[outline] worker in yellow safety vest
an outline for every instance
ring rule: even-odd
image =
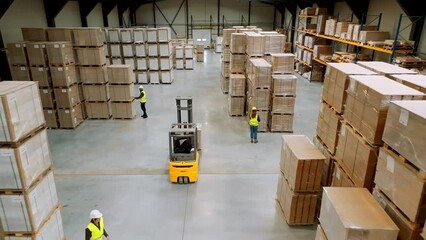
[[[143,86],[139,86],[140,95],[134,99],[140,99],[141,108],[143,112],[143,115],[140,117],[146,118],[148,117],[146,109],[146,100],[147,98],[146,93]]]
[[[108,234],[104,228],[104,224],[102,216],[103,216],[102,213],[97,210],[92,210],[90,213],[90,217],[91,221],[90,222],[87,226],[85,233],[85,240],[103,240],[103,236],[104,236],[109,240],[110,240],[110,238]]]
[[[257,111],[256,107],[252,107],[251,112],[249,115],[250,134],[251,139],[251,143],[256,143],[258,142],[257,137],[258,125],[259,127],[260,118],[258,114],[257,115]]]

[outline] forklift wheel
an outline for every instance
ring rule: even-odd
[[[178,177],[178,183],[181,184],[184,182],[183,179],[183,177]]]
[[[189,177],[185,177],[183,178],[184,180],[184,184],[188,184],[189,182]]]

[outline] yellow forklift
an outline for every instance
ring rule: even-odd
[[[178,123],[173,123],[169,132],[169,152],[170,156],[169,167],[169,175],[171,183],[193,183],[198,181],[199,153],[200,147],[199,145],[200,129],[197,124],[193,123],[192,106],[192,97],[178,97],[176,98],[177,112],[177,117]],[[187,113],[187,122],[183,122],[182,118],[182,114],[185,110]]]

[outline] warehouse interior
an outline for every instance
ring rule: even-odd
[[[59,127],[61,119],[54,119],[58,126],[38,128],[17,141],[0,140],[1,155],[11,159],[8,151],[26,152],[25,142],[46,130],[52,166],[40,176],[32,176],[32,186],[27,189],[3,187],[0,182],[0,240],[82,239],[91,219],[89,215],[94,208],[102,212],[108,239],[287,239],[338,240],[359,236],[364,240],[381,239],[420,240],[426,237],[423,229],[426,217],[425,183],[426,161],[422,154],[424,145],[426,85],[425,69],[426,47],[424,13],[416,1],[386,0],[227,0],[181,0],[8,0],[0,2],[0,81],[6,83],[15,78],[9,45],[23,44],[23,28],[102,29],[105,33],[133,29],[167,29],[171,39],[187,42],[181,49],[185,55],[186,45],[191,47],[191,67],[176,67],[176,52],[166,58],[172,66],[166,70],[170,80],[161,82],[161,66],[153,71],[160,80],[155,83],[149,69],[138,70],[138,56],[134,56],[129,76],[131,83],[109,82],[110,86],[129,86],[132,100],[115,102],[130,104],[134,112],[131,117],[87,117],[88,112],[79,123],[70,123],[71,127]],[[247,93],[263,87],[248,89],[250,70],[259,67],[246,52],[235,53],[236,46],[219,43],[218,39],[246,37],[239,29],[250,31],[249,25],[260,31],[282,35],[291,46],[284,55],[284,42],[278,57],[291,57],[291,72],[284,73],[295,77],[292,96],[294,100],[290,127],[285,130],[271,130],[273,113],[259,119],[270,128],[266,131],[259,129],[257,144],[250,140],[249,115],[254,97]],[[299,48],[310,49],[300,44],[300,35],[320,37],[308,31],[311,19],[303,11],[308,8],[326,9],[328,14],[352,23],[379,24],[381,31],[389,32],[389,39],[412,43],[410,55],[416,56],[415,69],[369,66],[370,61],[391,62],[402,54],[395,44],[389,49],[363,46],[350,40],[349,47],[335,38],[325,37],[333,52],[356,51],[355,63],[332,63],[315,57],[308,61],[297,54]],[[193,120],[201,134],[197,136],[198,181],[186,184],[171,181],[170,165],[170,138],[171,124],[176,123],[179,114],[176,101],[177,97],[191,97]],[[380,134],[368,128],[358,131],[355,122],[356,111],[339,111],[328,88],[333,85],[335,99],[338,79],[343,75],[345,79],[342,94],[348,95],[346,103],[342,100],[340,107],[349,109],[349,99],[364,106],[373,106],[384,129]],[[55,176],[48,188],[56,190],[58,204],[46,220],[38,220],[36,215],[44,211],[42,206],[31,206],[32,190],[47,177]],[[358,175],[348,176],[338,157],[349,159],[344,150],[349,148],[349,133],[353,133],[353,145],[369,147],[355,147],[353,155],[369,155],[366,177],[375,182],[359,184]],[[244,113],[232,113],[232,83],[225,88],[224,81],[245,73]],[[231,48],[228,55],[245,57],[242,71],[229,71],[224,78],[225,48]],[[112,47],[123,43],[109,41],[101,52],[107,64],[80,64],[86,68],[109,67],[115,65]],[[396,137],[390,133],[389,126],[391,113],[408,129]],[[21,214],[29,226],[23,225],[12,217],[20,216],[8,208],[17,204],[28,213]],[[143,118],[139,104],[140,85],[145,90],[147,118]],[[369,79],[379,81],[392,81],[390,94],[385,87],[363,82]],[[1,111],[11,98],[0,83]],[[394,100],[411,100],[421,106],[411,108],[393,104]],[[414,75],[420,80],[409,85],[395,74]],[[297,191],[290,181],[308,182],[305,190]],[[0,117],[4,132],[9,131],[7,113]],[[367,63],[357,63],[357,57],[374,52]],[[412,143],[413,156],[406,156],[405,138]],[[324,120],[326,112],[336,119],[336,129],[330,129],[332,120]],[[361,100],[357,91],[377,90]],[[288,212],[284,209],[282,196],[291,198]],[[11,177],[7,170],[0,170],[0,181]],[[360,190],[339,195],[335,188]],[[332,152],[324,139],[333,134]],[[288,178],[288,168],[295,171],[296,180]],[[121,66],[128,63],[121,47]],[[99,46],[79,46],[75,49],[99,49]],[[82,91],[85,81],[72,84]],[[273,53],[264,61],[273,66]],[[372,75],[358,81],[353,75]],[[286,159],[296,159],[294,165],[285,165]],[[268,76],[273,86],[275,80],[273,70]],[[142,72],[152,79],[142,82]],[[59,224],[54,231],[49,223],[54,221]],[[354,172],[364,167],[353,163]],[[16,169],[25,168],[24,163],[16,163]],[[370,208],[371,222],[364,218]],[[314,79],[314,71],[320,72],[320,79]],[[286,183],[291,194],[282,192]],[[326,184],[324,178],[325,164],[328,170]],[[383,168],[392,173],[379,175]],[[144,42],[148,63],[148,43]],[[330,189],[317,190],[317,184]],[[270,102],[280,94],[268,96]],[[49,86],[64,91],[64,86]],[[392,139],[404,139],[392,145]],[[373,139],[363,134],[373,132]],[[356,220],[345,219],[345,213]],[[14,223],[24,229],[13,229]],[[318,127],[326,121],[327,128]],[[248,40],[244,40],[244,48],[248,47]],[[90,86],[105,86],[97,82]],[[200,51],[195,45],[203,45]]]

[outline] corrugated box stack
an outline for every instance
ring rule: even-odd
[[[230,74],[229,83],[228,109],[229,115],[232,116],[244,116],[245,114],[245,104],[246,100],[245,96],[246,96],[245,92],[246,86],[246,78],[244,74]]]
[[[104,51],[102,31],[100,28],[79,28],[77,29],[73,29],[75,43],[74,43],[77,53],[80,70],[80,73],[85,71],[85,68],[98,68],[97,73],[100,74],[105,74],[106,59]],[[83,83],[83,89],[85,100],[85,107],[87,115],[89,119],[109,119],[111,115],[110,112],[110,106],[108,90],[108,81],[103,81],[104,77],[100,76],[98,81],[92,81]],[[90,79],[90,75],[85,77]],[[89,69],[86,73],[90,73]]]
[[[175,39],[171,39],[172,49],[172,55],[173,65],[175,69],[176,67],[176,61],[177,57],[176,48],[182,46],[186,44],[186,39],[184,38],[179,38]],[[183,59],[183,51],[181,54],[181,55]],[[182,63],[183,65],[183,62]]]
[[[260,118],[258,129],[259,132],[267,132],[269,129],[269,118],[271,109],[270,108],[271,95],[272,79],[272,66],[265,60],[261,58],[251,58],[248,63],[247,80],[247,112],[251,111],[252,107],[256,107],[258,111],[257,112]]]
[[[11,43],[7,44],[8,56],[8,60],[12,78],[14,80],[20,80],[27,81],[31,79],[27,53],[26,48],[26,44],[29,43],[24,41],[22,42]],[[46,73],[45,68],[42,68],[43,71],[45,75]],[[39,74],[39,75],[43,75],[43,74]]]
[[[134,28],[133,31],[134,48],[135,54],[135,78],[137,83],[144,84],[148,84],[149,82],[149,72],[148,74],[149,67],[147,59],[146,48],[146,28]]]
[[[342,126],[337,146],[336,159],[346,173],[353,181],[355,186],[360,187],[365,187],[371,190],[373,183],[377,160],[378,148],[383,145],[382,136],[390,101],[395,100],[419,100],[424,98],[424,94],[416,90],[410,88],[383,76],[358,76],[350,76],[350,83],[347,92],[347,98],[343,116],[345,122]]]
[[[181,70],[185,69],[188,70],[192,70],[194,66],[193,59],[194,55],[193,53],[194,49],[193,45],[187,44],[185,44],[180,46],[176,46],[175,50],[176,52],[176,68],[177,70]]]
[[[0,239],[65,239],[60,210],[52,169],[52,165],[41,101],[36,83],[27,81],[23,82],[0,82],[1,111],[2,121],[2,133],[0,137],[1,146],[0,167],[0,202],[2,210],[0,216]]]
[[[173,68],[173,57],[172,55],[173,51],[172,46],[170,41],[171,39],[170,35],[171,37],[170,29],[168,28],[159,28],[158,31],[158,43],[159,59],[160,73],[159,71],[160,77],[160,83],[165,84],[170,84],[174,81]]]
[[[426,76],[424,75],[416,74],[418,75],[406,74],[396,74],[394,75],[390,75],[390,78],[409,87],[417,90],[426,94]]]
[[[296,96],[296,85],[297,77],[293,75],[294,71],[294,54],[284,53],[271,53],[272,77],[272,83],[271,116],[269,120],[270,132],[292,132],[293,130],[294,109]]]
[[[112,119],[132,119],[136,116],[136,112],[134,104],[134,75],[130,65],[112,65],[107,68],[108,74],[109,84],[109,89],[111,100]]]
[[[108,28],[110,29],[106,29],[107,37],[107,43],[108,43],[105,48],[109,49],[108,50],[108,55],[106,56],[111,64],[122,64],[123,62],[123,55],[121,47],[121,43],[120,30],[119,28]]]
[[[196,46],[196,55],[197,53],[196,58],[197,62],[204,62],[204,46],[203,44],[199,44],[197,45]]]
[[[420,235],[426,216],[425,208],[426,202],[426,179],[425,148],[426,144],[424,135],[426,120],[426,101],[395,101],[390,103],[383,135],[384,146],[380,148],[380,150],[375,179],[375,188],[373,194],[378,201],[396,224],[400,228],[399,239],[415,240],[422,239]]]
[[[282,135],[282,142],[280,166],[281,172],[279,179],[277,193],[277,198],[287,223],[290,225],[304,225],[315,224],[319,194],[321,190],[321,173],[325,157],[317,149],[307,137],[302,135]]]
[[[338,240],[345,239],[352,239],[375,240],[379,239],[396,240],[398,235],[398,228],[367,190],[362,188],[340,188],[324,187],[323,191],[321,208],[319,220],[320,224],[318,227],[316,239]]]
[[[377,61],[358,61],[357,64],[361,66],[377,73],[381,75],[385,76],[392,79],[392,75],[397,75],[404,74],[415,75],[419,74],[415,71],[404,68],[398,66],[383,62]]]
[[[231,51],[230,47],[231,43],[231,38],[232,34],[237,32],[237,30],[233,28],[228,28],[230,29],[223,29],[222,53],[221,58],[221,88],[223,93],[228,93],[229,89],[230,65],[231,55]]]
[[[344,111],[344,106],[346,102],[346,90],[349,85],[349,77],[352,75],[377,75],[377,74],[355,64],[349,63],[329,63],[324,77],[324,81],[322,97],[322,101],[317,123],[316,138],[317,145],[322,147],[319,149],[326,149],[327,153],[323,155],[330,155],[331,159],[328,165],[326,162],[323,172],[323,186],[329,186],[332,182],[334,186],[353,186],[353,183],[349,179],[345,173],[341,171],[341,168],[339,163],[334,162],[338,140],[339,133],[341,130],[341,125],[342,115]],[[329,175],[333,175],[331,180]],[[346,129],[344,126],[342,129]]]

